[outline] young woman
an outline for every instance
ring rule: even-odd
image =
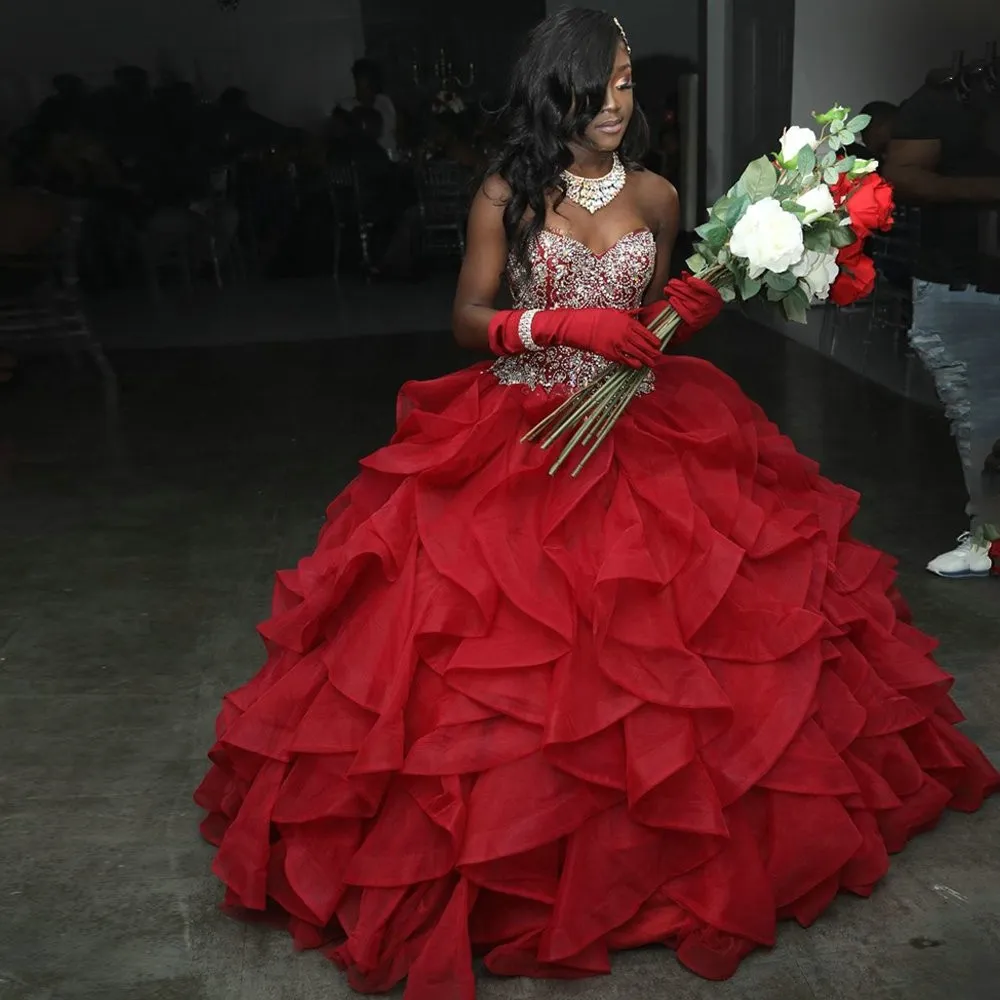
[[[624,34],[608,14],[576,8],[550,17],[534,33],[513,81],[509,143],[475,200],[454,313],[458,341],[499,355],[495,362],[402,390],[397,434],[332,506],[315,554],[278,578],[273,617],[260,628],[270,653],[262,672],[224,700],[210,772],[197,794],[231,907],[281,914],[299,946],[326,947],[359,991],[382,992],[408,976],[408,1000],[474,997],[473,951],[498,975],[576,977],[609,971],[609,952],[657,942],[674,947],[682,963],[707,978],[729,977],[751,949],[772,944],[778,918],[812,922],[842,889],[866,896],[887,870],[887,857],[947,808],[976,809],[1000,778],[979,750],[953,727],[962,717],[947,695],[952,681],[929,657],[935,643],[908,624],[889,558],[849,537],[857,494],[824,479],[726,375],[699,359],[661,355],[633,310],[657,310],[677,227],[677,196],[667,182],[636,167],[645,140]],[[600,371],[608,359],[652,367],[645,388],[580,477],[547,474],[553,457],[520,438],[570,390]],[[691,278],[665,285],[689,332],[719,311],[717,294]],[[506,272],[517,308],[498,312],[492,304]]]

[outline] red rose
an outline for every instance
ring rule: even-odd
[[[892,186],[875,174],[869,174],[864,177],[847,196],[846,207],[850,217],[852,226],[859,235],[866,236],[877,230],[888,231],[893,225],[894,200]]]
[[[830,191],[836,205],[840,206],[854,186],[856,182],[850,179],[847,174],[840,174],[835,184],[830,186]]]
[[[1000,576],[1000,540],[994,540],[990,546],[989,552],[992,562],[991,575]]]
[[[859,254],[845,258],[838,254],[838,261],[841,266],[841,270],[830,291],[830,300],[839,306],[849,305],[871,294],[875,286],[876,272],[873,260],[864,254]]]
[[[838,250],[837,261],[842,267],[849,262],[855,261],[863,255],[864,248],[865,244],[866,234],[857,232],[852,225],[852,232],[854,233],[855,239],[853,243]]]

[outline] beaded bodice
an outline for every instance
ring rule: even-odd
[[[570,309],[593,308],[632,309],[639,306],[654,271],[656,259],[655,239],[648,229],[640,229],[625,235],[603,253],[597,253],[571,237],[544,229],[537,239],[530,270],[526,271],[511,261],[508,265],[508,276],[516,309]],[[575,389],[586,384],[606,368],[609,362],[599,356],[568,347],[556,347],[535,353],[527,353],[500,359],[491,368],[500,383],[550,389],[559,386]]]

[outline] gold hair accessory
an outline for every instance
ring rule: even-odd
[[[630,46],[622,25],[618,18],[615,16],[613,20],[621,36],[624,45],[628,54],[631,55],[631,48]]]

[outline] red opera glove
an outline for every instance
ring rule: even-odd
[[[611,309],[566,309],[562,310],[506,310],[495,313],[489,325],[489,345],[492,352],[499,356],[513,355],[554,346],[567,346],[598,354],[609,360],[634,368],[655,365],[661,356],[660,340],[628,312]]]
[[[681,278],[670,279],[664,289],[666,300],[683,321],[671,340],[675,343],[682,343],[716,319],[724,308],[724,303],[718,290],[706,281],[685,272]]]
[[[636,313],[639,321],[648,326],[670,306],[680,317],[682,322],[672,336],[671,343],[682,344],[714,320],[724,308],[724,303],[717,289],[705,281],[685,272],[681,278],[670,279],[664,289],[665,299],[643,307]]]

